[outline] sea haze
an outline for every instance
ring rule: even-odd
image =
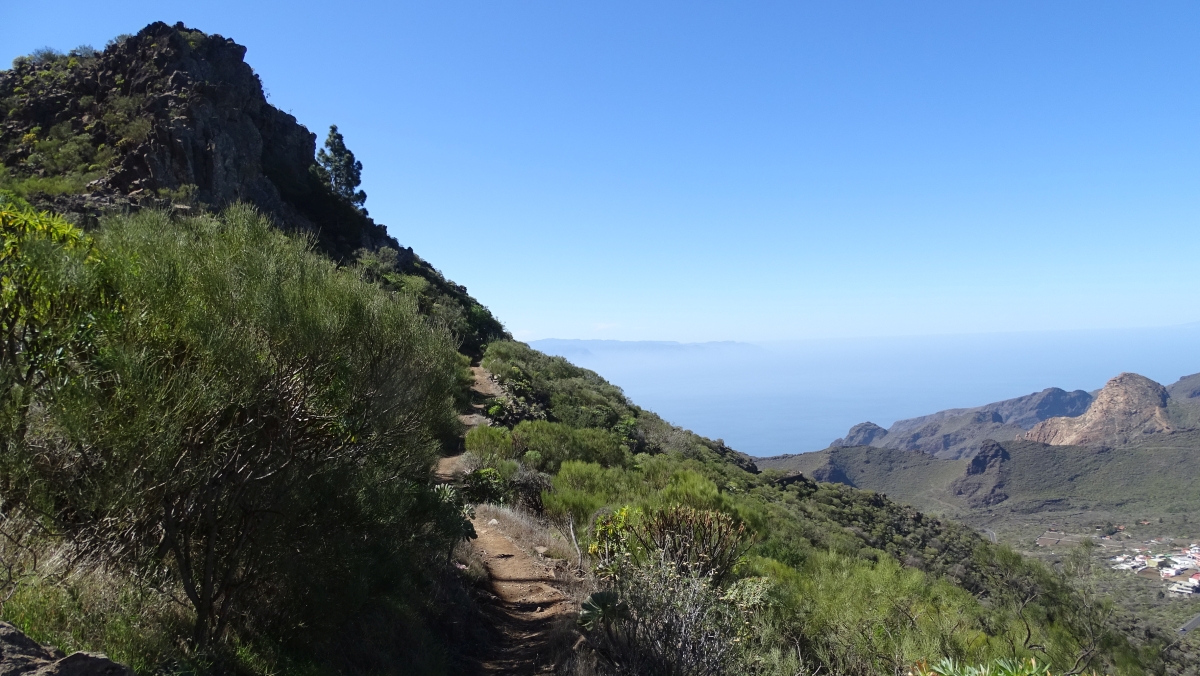
[[[886,428],[897,420],[951,408],[976,406],[1054,387],[1094,391],[1119,372],[1137,372],[1165,385],[1200,370],[1200,323],[1165,328],[825,340],[765,343],[720,342],[695,343],[544,339],[530,342],[533,347],[593,370],[620,387],[633,401],[673,422],[758,457],[823,449],[857,423],[869,420]]]

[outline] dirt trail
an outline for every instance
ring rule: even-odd
[[[552,630],[557,619],[574,611],[569,596],[560,590],[553,561],[530,554],[513,542],[498,520],[477,518],[472,521],[478,537],[468,543],[483,562],[488,574],[491,597],[483,605],[483,613],[491,620],[499,640],[488,649],[480,664],[481,673],[522,675],[553,673]],[[471,367],[475,382],[472,386],[473,413],[461,415],[460,419],[468,429],[489,423],[483,412],[487,400],[504,394],[482,367]],[[463,472],[462,454],[439,459],[435,473],[439,482],[451,482]]]
[[[474,523],[478,538],[471,543],[483,561],[488,571],[491,588],[496,597],[495,603],[484,611],[494,622],[503,639],[481,665],[484,674],[540,674],[553,672],[552,638],[551,634],[556,618],[572,612],[572,606],[566,594],[556,587],[556,571],[516,546],[504,533],[495,518],[486,523],[477,518]]]
[[[469,430],[481,425],[488,425],[489,421],[484,412],[488,400],[502,395],[503,391],[491,378],[491,374],[484,368],[476,366],[471,368],[473,383],[471,387],[471,405],[474,412],[458,415],[460,422]],[[437,481],[443,483],[449,483],[462,473],[461,460],[462,454],[446,457],[439,459],[435,472]]]
[[[476,366],[471,368],[474,381],[471,387],[473,413],[459,415],[460,421],[469,429],[481,425],[488,424],[484,411],[488,399],[499,397],[503,394],[502,390],[491,378],[491,374],[484,368]]]

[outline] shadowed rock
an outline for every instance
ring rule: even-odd
[[[95,653],[77,652],[67,655],[54,648],[40,645],[8,623],[0,622],[0,676],[133,676],[133,671],[126,666],[111,660],[103,654]]]

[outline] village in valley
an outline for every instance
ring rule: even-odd
[[[1053,524],[1035,543],[1040,547],[1051,547],[1076,544],[1085,539],[1090,539],[1103,550],[1110,568],[1153,580],[1162,580],[1167,594],[1180,597],[1195,594],[1200,595],[1200,541],[1189,541],[1166,537],[1158,537],[1135,544],[1122,526],[1096,529],[1110,531],[1090,536],[1074,535],[1055,529]],[[1139,522],[1148,526],[1150,522]]]
[[[1111,569],[1129,571],[1136,575],[1163,580],[1167,585],[1167,593],[1174,595],[1186,595],[1200,593],[1200,543],[1179,546],[1165,538],[1161,540],[1152,540],[1130,549],[1130,554],[1119,554],[1109,559]]]

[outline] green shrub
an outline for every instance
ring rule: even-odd
[[[512,430],[512,444],[513,452],[522,456],[533,451],[540,464],[535,468],[552,473],[557,472],[563,462],[570,461],[594,462],[604,466],[616,466],[626,464],[629,455],[621,445],[619,440],[612,432],[596,429],[576,429],[564,424],[545,421],[523,421]]]
[[[507,492],[506,482],[497,470],[490,468],[483,468],[472,471],[463,478],[464,496],[468,502],[481,504],[485,503],[502,504],[506,502]]]
[[[306,241],[286,236],[250,208],[236,207],[219,216],[176,220],[157,212],[110,220],[97,232],[94,250],[82,246],[83,236],[54,218],[4,214],[6,309],[29,307],[9,324],[34,321],[66,328],[40,332],[59,341],[48,346],[28,345],[4,357],[4,374],[14,374],[30,362],[49,374],[59,360],[74,377],[44,377],[41,389],[8,378],[4,384],[10,413],[36,409],[26,434],[6,434],[3,462],[22,471],[3,473],[6,507],[43,513],[42,525],[62,535],[75,553],[123,575],[166,574],[191,614],[191,648],[221,654],[236,650],[244,636],[332,636],[353,626],[366,610],[380,616],[410,615],[425,603],[422,588],[464,532],[462,515],[432,491],[428,471],[440,451],[438,441],[457,428],[453,399],[460,366],[451,335],[423,318],[411,302],[392,296],[313,252]],[[295,649],[310,653],[325,644],[299,641]],[[75,246],[94,255],[84,262],[71,257]]]
[[[467,451],[486,461],[491,458],[508,459],[512,458],[514,454],[512,436],[507,428],[482,425],[470,430],[465,436],[464,443]]]

